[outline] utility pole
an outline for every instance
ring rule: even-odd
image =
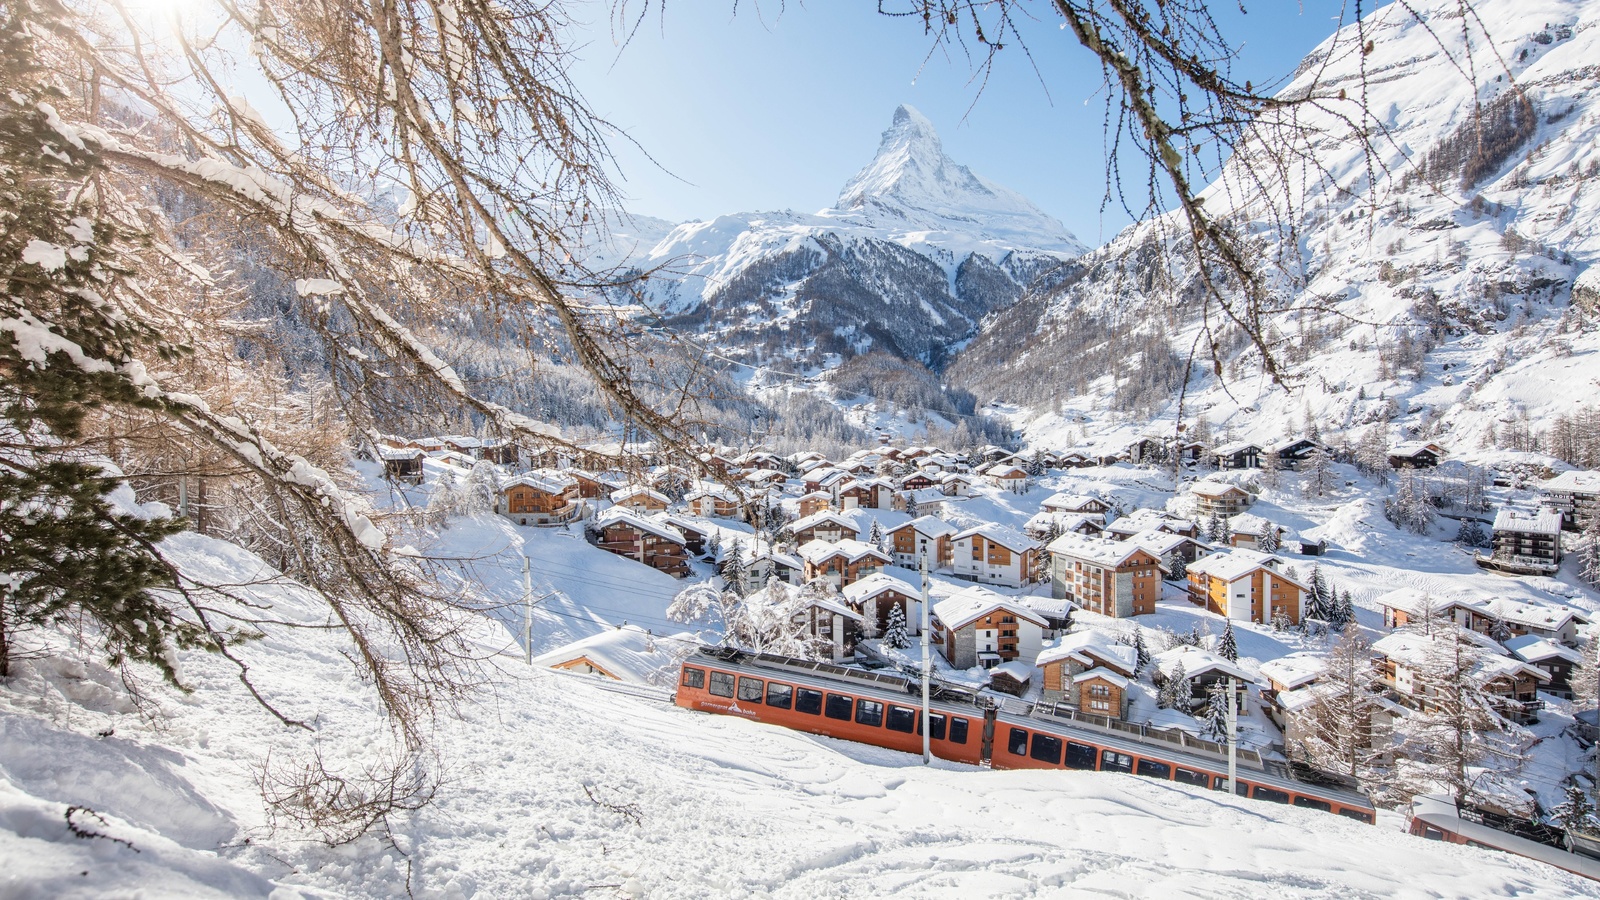
[[[922,729],[924,764],[931,764],[931,723],[930,690],[931,672],[930,639],[929,585],[927,550],[927,538],[921,538],[920,557],[921,587],[921,648],[922,652],[921,677],[923,725]]]
[[[531,642],[532,627],[533,597],[531,586],[531,563],[524,550],[522,562],[524,589],[524,607],[523,640],[525,655],[525,663],[531,666],[533,657]]]
[[[1228,680],[1229,693],[1227,711],[1228,745],[1228,788],[1231,793],[1237,793],[1237,680],[1230,676]]]

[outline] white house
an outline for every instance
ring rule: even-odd
[[[952,568],[955,576],[988,584],[1016,587],[1038,582],[1042,567],[1042,545],[1037,541],[1011,529],[991,523],[958,532],[952,539]]]
[[[973,586],[933,604],[933,640],[953,667],[963,670],[980,665],[988,669],[1014,658],[1030,662],[1036,659],[1042,646],[1045,621],[1022,603],[979,586]]]

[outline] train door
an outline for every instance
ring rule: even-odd
[[[984,722],[981,745],[981,758],[984,763],[992,765],[993,755],[993,746],[997,714],[997,709],[992,705],[984,710]]]

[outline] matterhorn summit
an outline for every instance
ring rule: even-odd
[[[935,234],[974,236],[997,245],[1075,253],[1084,253],[1084,248],[1058,221],[1037,208],[1022,195],[981,177],[947,157],[932,122],[912,106],[902,105],[895,110],[892,123],[883,134],[875,158],[846,183],[834,207],[818,215],[846,219],[856,217],[898,232],[928,232],[934,244],[942,244]]]

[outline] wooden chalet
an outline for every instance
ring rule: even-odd
[[[1241,715],[1245,713],[1248,686],[1256,682],[1243,668],[1219,655],[1200,647],[1185,645],[1157,654],[1153,659],[1154,675],[1162,679],[1181,677],[1188,685],[1186,700],[1190,711],[1201,708],[1208,702],[1212,686],[1221,683],[1225,689],[1229,678],[1235,679],[1237,692],[1233,698]]]
[[[394,480],[419,485],[423,481],[425,452],[417,448],[379,448],[378,455],[383,465],[385,476]]]
[[[639,515],[625,508],[614,507],[597,516],[591,534],[595,545],[609,552],[632,559],[677,578],[687,577],[691,571],[689,563],[690,555],[684,536],[680,531],[668,523]]]
[[[991,523],[964,530],[951,537],[951,568],[956,577],[983,583],[1014,587],[1035,583],[1040,579],[1044,554],[1039,542],[1011,529]]]
[[[850,607],[860,613],[871,636],[882,636],[888,627],[891,611],[898,606],[904,616],[907,635],[919,635],[921,631],[921,607],[919,590],[906,582],[881,572],[875,572],[852,582],[842,588],[843,596]]]
[[[1562,555],[1561,539],[1562,514],[1554,509],[1542,508],[1532,513],[1503,507],[1497,513],[1492,526],[1492,549],[1490,554],[1477,553],[1475,561],[1479,567],[1508,574],[1525,575],[1550,575],[1558,571]]]
[[[1186,568],[1191,601],[1229,618],[1268,624],[1281,615],[1290,624],[1298,624],[1303,616],[1302,599],[1308,589],[1305,584],[1280,572],[1277,567],[1282,562],[1277,557],[1251,550],[1235,549],[1227,552],[1218,552],[1195,561]]]
[[[1090,514],[1105,516],[1113,508],[1106,501],[1094,496],[1061,492],[1052,495],[1040,503],[1041,510],[1061,513]]]
[[[584,469],[570,468],[562,473],[574,480],[578,487],[579,496],[585,499],[609,498],[613,492],[626,486],[626,477],[619,474],[597,474]]]
[[[1216,468],[1224,470],[1237,470],[1259,468],[1264,449],[1257,444],[1248,442],[1234,442],[1214,448],[1211,453]]]
[[[1042,699],[1047,703],[1067,702],[1077,705],[1079,698],[1073,679],[1078,675],[1093,670],[1108,671],[1125,678],[1132,678],[1137,654],[1132,646],[1115,643],[1103,631],[1083,630],[1063,636],[1054,646],[1045,648],[1037,657],[1037,664],[1042,671]],[[1100,714],[1107,714],[1107,710],[1092,710]]]
[[[832,509],[832,495],[827,492],[818,491],[805,494],[798,498],[799,517],[804,518]]]
[[[894,564],[915,570],[920,567],[921,549],[925,544],[928,550],[928,562],[930,571],[951,566],[952,543],[951,538],[957,533],[957,529],[935,516],[921,516],[895,528],[888,533]]]
[[[833,542],[847,539],[852,540],[860,537],[859,529],[854,519],[828,510],[824,510],[797,520],[789,526],[796,545],[801,545],[817,540]]]
[[[1200,481],[1190,486],[1189,491],[1194,498],[1198,515],[1202,518],[1218,515],[1227,518],[1246,511],[1254,499],[1250,493],[1238,486],[1214,481]]]
[[[549,471],[534,471],[515,476],[502,484],[496,505],[496,511],[520,525],[555,525],[568,523],[579,513],[577,483],[563,474]]]
[[[1530,634],[1526,634],[1506,640],[1503,645],[1513,657],[1545,672],[1550,679],[1541,689],[1568,699],[1572,698],[1572,671],[1580,664],[1582,657],[1578,651],[1551,638]]]
[[[1421,441],[1408,441],[1391,446],[1387,455],[1388,464],[1395,469],[1415,469],[1436,467],[1446,455],[1444,448],[1437,443]]]
[[[1600,472],[1574,470],[1561,473],[1541,484],[1542,503],[1559,511],[1563,518],[1563,527],[1568,530],[1577,530],[1586,526],[1600,511]]]
[[[1317,451],[1331,453],[1333,449],[1321,441],[1307,437],[1299,437],[1290,439],[1276,444],[1271,448],[1277,455],[1279,468],[1297,471],[1305,461]]]
[[[1033,666],[1019,659],[1001,663],[990,669],[988,687],[994,691],[1020,697],[1026,693],[1033,679]]]
[[[1426,712],[1432,709],[1431,691],[1423,674],[1438,651],[1435,642],[1461,641],[1471,645],[1472,667],[1467,676],[1490,696],[1499,712],[1518,724],[1527,724],[1535,720],[1542,705],[1536,694],[1550,679],[1547,673],[1539,668],[1506,655],[1487,637],[1459,629],[1446,629],[1431,635],[1403,632],[1388,635],[1372,644],[1381,680],[1406,706]]]
[[[685,495],[684,502],[689,512],[694,515],[710,518],[738,518],[742,512],[740,498],[731,491],[720,486],[703,484]]]
[[[614,506],[640,512],[657,512],[666,510],[671,502],[667,495],[656,489],[640,485],[633,485],[613,491],[608,497]]]
[[[841,589],[877,572],[890,563],[889,557],[875,546],[859,541],[846,539],[835,542],[813,540],[801,546],[798,553],[805,565],[804,576],[807,582],[822,579]]]
[[[932,475],[925,471],[919,470],[902,477],[899,481],[898,486],[900,490],[923,490],[935,487],[938,483]]]

